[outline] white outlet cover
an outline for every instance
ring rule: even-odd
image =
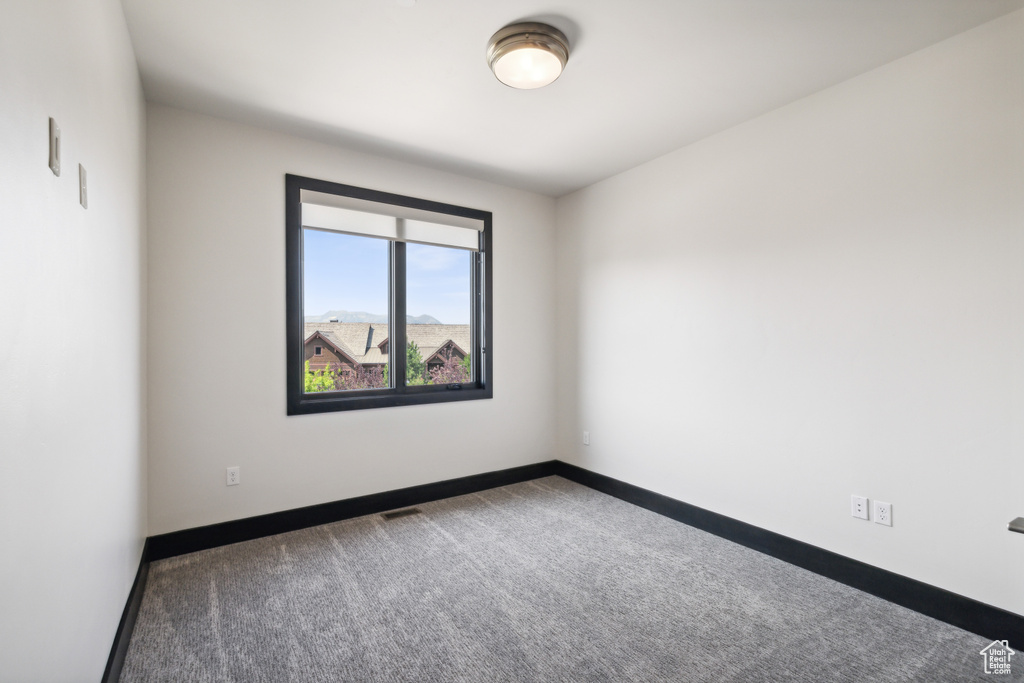
[[[583,444],[586,445],[590,445],[590,432],[588,431],[584,431],[583,434]]]
[[[238,485],[240,482],[240,467],[236,466],[234,467],[230,467],[226,469],[226,485],[229,486]]]
[[[868,506],[868,499],[865,497],[855,495],[851,495],[851,516],[865,520],[869,519]]]
[[[874,522],[880,524],[892,527],[892,505],[889,503],[876,500],[874,504]]]

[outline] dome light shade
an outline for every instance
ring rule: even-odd
[[[559,77],[569,57],[568,40],[562,32],[546,23],[526,22],[506,26],[494,34],[488,43],[487,54],[488,64],[499,81],[511,87],[522,89],[535,89],[549,84]]]

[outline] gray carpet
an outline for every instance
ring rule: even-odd
[[[1012,663],[1016,676],[985,676],[980,653],[987,640],[557,477],[552,477],[418,506],[424,514],[387,521],[375,515],[153,562],[121,681],[268,681],[467,681],[930,681],[1019,680],[1024,661]]]

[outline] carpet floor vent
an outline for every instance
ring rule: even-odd
[[[391,520],[414,515],[421,514],[421,510],[417,508],[409,508],[406,509],[383,513],[381,516],[386,520]]]

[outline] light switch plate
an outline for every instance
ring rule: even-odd
[[[79,174],[80,196],[80,203],[83,208],[88,208],[87,187],[86,171],[83,166],[79,163]]]
[[[60,130],[52,116],[49,120],[49,166],[55,176],[60,176]]]

